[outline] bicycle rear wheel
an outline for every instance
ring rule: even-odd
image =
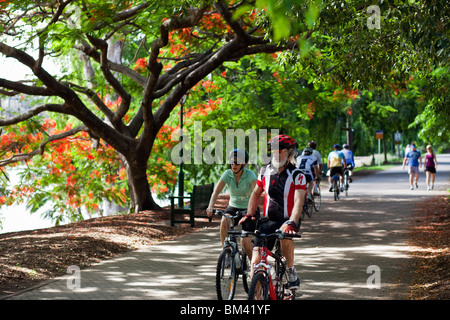
[[[317,192],[315,192],[314,197],[314,208],[317,213],[320,209],[321,205],[321,193],[320,186],[318,185],[315,187],[317,188]]]
[[[345,195],[348,196],[349,182],[349,175],[347,171],[344,175],[344,187]]]
[[[313,209],[313,202],[311,200],[307,199],[305,200],[306,202],[306,213],[310,219],[312,217]]]
[[[339,186],[336,180],[334,180],[333,183],[334,199],[335,201],[339,200]]]
[[[216,274],[216,288],[218,300],[232,300],[234,296],[236,288],[237,272],[236,274],[235,260],[233,256],[232,249],[228,247],[223,249],[223,250],[219,256],[217,265]]]
[[[249,300],[269,300],[268,290],[268,286],[266,277],[263,273],[259,272],[261,273],[256,273],[253,277],[249,288],[248,299]]]

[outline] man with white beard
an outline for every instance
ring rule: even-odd
[[[272,155],[271,163],[265,166],[261,169],[257,180],[257,184],[250,198],[247,210],[248,214],[241,219],[239,225],[248,219],[255,219],[254,215],[259,204],[260,198],[263,192],[265,193],[264,209],[261,216],[267,220],[259,226],[259,230],[263,233],[272,233],[279,229],[283,232],[290,234],[294,234],[298,232],[300,225],[300,219],[306,192],[306,179],[302,172],[295,167],[295,151],[297,144],[292,138],[286,135],[278,135],[269,141],[269,145]],[[299,287],[300,283],[294,267],[294,242],[290,239],[283,239],[281,242],[281,248],[287,263],[290,289],[295,289]],[[251,269],[251,275],[253,275],[254,267],[260,260],[260,250],[262,245],[259,241],[255,241],[253,249]],[[275,239],[267,241],[269,250],[273,248]]]

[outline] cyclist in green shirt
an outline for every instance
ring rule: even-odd
[[[239,149],[235,149],[230,154],[231,168],[225,171],[217,184],[211,197],[207,212],[208,217],[211,217],[213,213],[213,208],[218,197],[226,185],[230,194],[230,200],[228,206],[224,212],[234,214],[238,211],[246,210],[248,206],[248,202],[252,192],[255,187],[257,178],[255,173],[245,167],[249,158],[247,153]],[[222,246],[230,228],[229,222],[226,218],[222,218],[220,228],[220,235]],[[250,260],[253,247],[250,236],[245,238],[241,238],[241,244]],[[247,224],[243,224],[243,230],[248,231],[254,231],[256,226],[256,220],[249,220]],[[237,217],[236,224],[240,219],[242,217]],[[258,212],[258,219],[259,217],[259,210]]]

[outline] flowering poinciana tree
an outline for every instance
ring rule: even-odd
[[[157,137],[169,116],[184,95],[211,72],[227,61],[236,61],[244,56],[259,53],[271,53],[295,47],[296,42],[271,43],[262,28],[262,13],[235,1],[168,1],[58,1],[48,2],[26,1],[2,1],[0,53],[19,62],[29,68],[31,76],[27,81],[0,80],[0,94],[7,95],[25,94],[45,98],[27,112],[0,120],[0,126],[7,127],[26,123],[43,113],[60,115],[57,123],[70,121],[73,125],[54,128],[33,128],[27,132],[28,140],[21,143],[22,148],[17,148],[20,138],[10,133],[3,146],[7,146],[2,164],[29,160],[38,155],[41,166],[51,162],[55,164],[49,173],[57,184],[58,164],[69,174],[64,184],[67,188],[82,182],[80,175],[87,179],[85,172],[73,156],[82,157],[89,164],[95,153],[91,148],[93,140],[97,151],[95,157],[116,159],[109,167],[109,172],[96,172],[92,169],[92,179],[115,175],[123,164],[127,174],[131,207],[134,212],[157,207],[151,195],[148,167],[149,159],[157,166],[159,160],[151,158]],[[52,74],[43,66],[49,57],[63,55],[77,61],[57,74]],[[95,192],[94,188],[81,198],[71,200],[70,205],[87,204]],[[238,20],[232,17],[239,10]],[[108,151],[113,149],[120,160],[113,154]],[[7,39],[21,40],[13,43]]]

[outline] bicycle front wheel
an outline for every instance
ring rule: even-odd
[[[248,299],[249,300],[269,300],[268,290],[268,286],[266,276],[262,273],[256,273],[253,277],[249,288]]]
[[[217,264],[216,275],[216,288],[218,300],[232,300],[234,296],[236,288],[236,284],[237,276],[234,257],[233,256],[232,249],[229,247],[224,249],[219,256]]]

